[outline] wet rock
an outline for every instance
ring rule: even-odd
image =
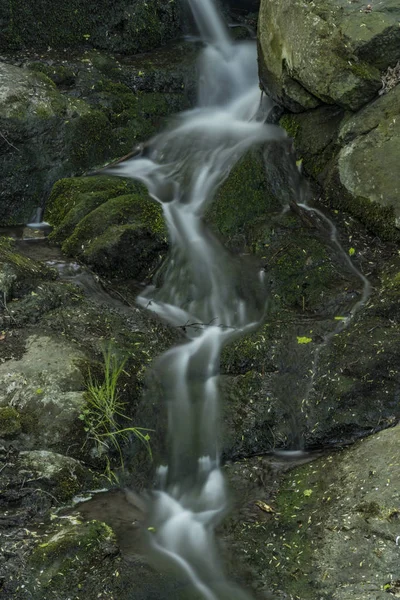
[[[337,172],[337,176],[332,172],[328,178],[327,187],[331,196],[339,196],[343,189],[344,195],[352,197],[352,205],[360,204],[366,207],[371,207],[370,212],[376,207],[378,216],[380,211],[382,220],[386,220],[388,234],[391,225],[400,228],[400,206],[399,202],[400,184],[399,179],[394,175],[400,154],[399,135],[400,95],[400,86],[396,86],[394,89],[374,102],[369,104],[354,116],[350,116],[343,120],[339,133],[339,142],[342,147],[337,158],[337,162],[333,168]],[[334,191],[330,189],[330,180],[340,181],[341,186]],[[359,213],[363,214],[360,206]]]
[[[20,440],[15,442],[24,448],[65,449],[77,441],[77,437],[83,433],[79,424],[78,416],[84,404],[83,383],[77,362],[84,355],[73,345],[42,335],[32,335],[26,339],[26,351],[20,359],[7,361],[0,365],[0,402],[5,411],[7,406],[18,412]]]
[[[265,1],[261,2],[259,24],[260,70],[262,84],[269,93],[290,110],[297,112],[317,106],[320,101],[329,104],[336,104],[347,109],[356,110],[374,98],[381,86],[380,72],[397,63],[400,34],[398,29],[399,9],[395,0],[386,0],[376,5],[361,6],[357,3],[337,3],[329,0],[317,3],[283,2],[276,4]]]
[[[56,453],[43,450],[22,451],[18,457],[18,470],[23,473],[27,482],[32,482],[39,481],[43,484],[45,484],[57,501],[65,502],[69,500],[84,487],[90,486],[95,480],[93,474],[83,467],[81,463],[73,458]]]
[[[273,161],[264,175],[261,156],[249,155],[236,166],[218,193],[209,213],[209,219],[233,249],[253,253],[254,269],[258,263],[268,283],[268,302],[263,322],[258,329],[224,348],[221,363],[221,386],[224,402],[222,423],[224,427],[222,447],[226,458],[253,455],[278,446],[299,447],[304,444],[312,446],[343,444],[395,422],[400,416],[396,403],[397,369],[389,368],[388,364],[397,364],[399,351],[395,309],[397,261],[395,248],[384,249],[378,240],[371,238],[351,219],[340,213],[330,215],[320,208],[342,232],[337,239],[343,250],[332,240],[332,229],[322,218],[299,207],[297,201],[312,202],[312,188],[305,186],[291,156],[285,155],[278,169]],[[304,163],[309,166],[318,155],[328,161],[337,150],[337,133],[344,113],[338,108],[322,107],[310,113],[291,116],[288,120],[297,144],[304,150]],[[356,265],[374,278],[375,287],[368,302],[347,325],[343,325],[363,293],[363,285],[346,258],[354,253]],[[322,126],[315,128],[315,122],[319,118]],[[249,185],[246,174],[252,172]],[[387,261],[393,261],[389,270]],[[246,194],[249,188],[250,202]]]
[[[36,73],[4,63],[0,63],[0,77],[6,82],[0,100],[0,126],[3,134],[0,151],[0,162],[3,175],[0,192],[2,223],[7,225],[25,223],[32,220],[38,205],[42,205],[45,197],[49,192],[54,181],[63,175],[71,174],[77,169],[102,162],[115,151],[110,140],[111,126],[103,114],[92,110],[85,102],[68,99],[58,92],[51,80],[41,73]],[[91,135],[90,147],[87,141]]]

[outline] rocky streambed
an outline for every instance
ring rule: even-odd
[[[296,146],[283,151],[270,145],[246,155],[228,175],[206,217],[230,251],[263,268],[270,289],[267,313],[261,328],[226,348],[222,358],[220,384],[224,395],[221,443],[226,475],[232,489],[232,510],[218,533],[228,572],[260,598],[383,600],[398,593],[399,438],[400,272],[397,224],[396,135],[399,86],[382,85],[381,77],[397,60],[390,47],[396,33],[387,20],[395,14],[387,2],[379,12],[357,4],[352,14],[367,38],[352,44],[350,61],[363,58],[373,75],[332,68],[330,92],[316,88],[306,72],[308,58],[289,27],[299,11],[323,30],[333,10],[336,28],[348,37],[350,24],[339,15],[350,8],[293,4],[273,8],[262,1],[259,25],[261,81],[287,111],[281,118]],[[2,224],[25,224],[39,205],[54,229],[46,240],[28,240],[29,230],[5,230],[0,242],[1,331],[0,336],[0,597],[5,599],[196,598],[186,581],[149,563],[141,537],[148,524],[144,503],[134,494],[152,486],[154,469],[165,457],[165,409],[149,367],[156,356],[185,337],[185,323],[173,330],[134,304],[136,294],[168,262],[168,242],[160,210],[141,185],[100,175],[86,177],[81,174],[132,151],[132,139],[142,144],[170,114],[189,106],[193,99],[196,46],[186,42],[142,56],[105,55],[103,47],[60,55],[59,50],[8,54],[0,64],[7,85],[1,98]],[[140,427],[149,434],[151,452],[132,432],[120,440],[124,469],[117,446],[98,447],[87,416],[90,381],[104,382],[104,350],[123,364],[117,387],[123,408],[119,428]],[[363,292],[362,283],[345,256],[369,279],[372,288],[363,306],[348,320]],[[275,75],[271,52],[276,52],[278,31],[285,74]],[[378,43],[390,53],[384,64],[371,49]],[[305,455],[274,454],[275,450],[299,448],[305,448]],[[323,216],[335,223],[340,251]],[[307,185],[294,164],[293,151],[308,179]],[[344,77],[347,94],[333,93]],[[304,200],[322,214],[299,207]]]

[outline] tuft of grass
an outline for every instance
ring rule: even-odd
[[[136,436],[147,448],[150,458],[152,458],[149,432],[154,430],[132,426],[120,428],[120,421],[130,422],[131,418],[126,415],[124,411],[126,404],[121,401],[118,386],[119,379],[124,370],[126,359],[121,359],[109,346],[103,353],[104,362],[102,367],[103,373],[100,379],[94,377],[89,367],[86,382],[86,404],[78,417],[83,421],[88,440],[93,441],[99,457],[105,455],[106,465],[106,476],[110,479],[117,480],[116,474],[112,471],[110,461],[107,455],[112,449],[118,453],[121,469],[124,470],[124,465],[121,445],[129,440],[131,435]]]

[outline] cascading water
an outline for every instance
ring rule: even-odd
[[[188,0],[206,46],[200,59],[199,106],[179,116],[175,126],[152,139],[146,147],[146,154],[111,168],[108,172],[137,179],[145,183],[153,199],[162,204],[171,244],[171,256],[160,287],[150,286],[138,299],[139,304],[148,308],[173,325],[185,326],[188,342],[165,353],[155,366],[168,407],[169,464],[159,469],[159,489],[153,493],[150,510],[152,547],[161,556],[180,568],[205,600],[238,600],[247,598],[246,594],[226,580],[216,552],[213,530],[226,509],[227,499],[218,456],[218,394],[217,379],[220,352],[223,345],[257,325],[264,314],[266,298],[262,274],[233,258],[207,228],[202,217],[216,190],[240,156],[254,144],[286,139],[283,131],[276,126],[262,124],[255,44],[251,42],[233,44],[212,0]],[[269,106],[263,106],[264,119]]]

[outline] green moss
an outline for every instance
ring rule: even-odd
[[[0,437],[7,438],[12,438],[17,436],[21,431],[21,427],[20,416],[17,410],[9,405],[5,407],[0,407]]]
[[[69,162],[73,169],[79,170],[91,168],[96,165],[100,165],[106,160],[113,156],[116,151],[116,146],[111,125],[109,121],[102,111],[98,110],[93,110],[88,113],[80,116],[72,120],[68,132],[67,139],[69,146]]]
[[[75,520],[71,525],[60,527],[52,536],[38,545],[29,558],[29,562],[32,568],[37,570],[36,576],[44,589],[59,585],[60,587],[71,584],[75,585],[84,580],[86,571],[98,567],[98,562],[104,559],[104,547],[115,544],[115,537],[109,526],[99,521],[92,521],[85,523]]]
[[[75,254],[86,250],[90,247],[94,247],[99,244],[99,236],[112,226],[125,224],[135,222],[147,228],[152,232],[157,234],[166,235],[162,214],[161,207],[150,199],[144,198],[137,194],[129,194],[112,198],[91,212],[83,218],[75,229],[73,233],[63,245],[63,250],[69,253]]]
[[[57,228],[64,224],[65,219],[74,226],[78,223],[74,221],[74,216],[70,212],[78,211],[78,221],[99,204],[108,200],[108,199],[136,191],[143,188],[138,184],[125,179],[113,177],[101,176],[95,176],[93,177],[82,177],[61,179],[55,183],[47,203],[45,215],[46,220],[56,228],[55,235],[57,235]],[[66,237],[58,236],[62,240]]]
[[[207,214],[207,219],[225,236],[229,238],[243,234],[249,239],[251,235],[251,231],[256,221],[277,208],[277,202],[271,195],[267,184],[262,151],[249,151],[232,170],[227,179],[220,188],[212,205]]]
[[[280,126],[284,128],[288,135],[295,140],[300,130],[300,126],[297,120],[295,115],[289,114],[287,113],[282,116],[279,122]]]
[[[161,261],[167,247],[167,233],[164,223],[161,206],[149,198],[145,189],[141,184],[130,183],[116,178],[110,187],[108,178],[99,178],[95,184],[89,179],[58,182],[53,191],[52,198],[48,211],[51,221],[60,223],[50,238],[62,244],[63,251],[84,261],[103,274],[111,272],[116,276],[143,277]],[[90,189],[90,184],[100,191],[81,192]]]
[[[146,140],[156,134],[166,123],[167,116],[183,111],[189,107],[188,101],[182,94],[174,93],[140,93],[136,95],[123,93],[117,96],[113,96],[110,101],[110,105],[112,112],[110,118],[113,124],[117,128],[116,134],[121,154],[129,152],[132,147],[132,143]]]

